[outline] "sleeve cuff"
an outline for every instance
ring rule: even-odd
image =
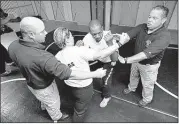
[[[150,58],[152,54],[152,53],[147,51],[143,51],[147,58]]]

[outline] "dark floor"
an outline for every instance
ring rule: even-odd
[[[40,103],[31,93],[27,88],[24,81],[18,81],[10,84],[2,84],[1,87],[2,92],[1,97],[1,122],[52,122],[49,116],[46,111],[42,111],[40,108]],[[119,100],[113,98],[109,103],[109,105],[105,108],[101,109],[99,106],[100,100],[101,102],[100,95],[100,94],[95,92],[87,114],[85,122],[177,122],[177,119],[149,110],[144,109],[146,108],[141,108]],[[65,121],[66,122],[70,122],[71,120],[70,119]],[[6,91],[11,91],[7,93]]]
[[[28,89],[24,81],[17,81],[1,84],[1,122],[52,122],[46,111],[41,111],[40,106],[40,102],[36,100],[36,99],[31,93]],[[132,104],[123,101],[118,99],[112,98],[107,107],[102,109],[98,106],[101,100],[100,94],[95,92],[93,99],[90,105],[88,114],[85,122],[178,122],[178,119],[144,108],[141,108]],[[169,50],[169,48],[166,52],[160,68],[158,78],[158,82],[164,87],[173,93],[177,95],[178,89],[178,76],[177,78],[178,72],[177,60],[176,58],[178,53],[177,50]],[[127,96],[122,93],[122,90],[127,86],[128,82],[129,75],[130,69],[130,65],[122,65],[118,62],[115,69],[115,73],[113,77],[113,90],[112,95],[135,103],[141,98],[141,88],[140,84],[136,92],[128,95]],[[178,117],[178,100],[169,95],[164,92],[155,85],[154,96],[154,100],[148,107],[159,110],[164,112]],[[60,83],[59,86],[62,102],[62,108],[67,110],[72,111],[71,103],[69,103],[68,99],[63,99],[67,96],[64,95],[67,90],[63,87],[63,83]],[[1,78],[1,81],[17,78],[21,78],[22,77],[19,71],[16,67],[11,67],[14,71],[13,75],[6,77]],[[94,79],[94,88],[100,91],[100,84],[98,79]],[[70,120],[65,121],[70,123]]]

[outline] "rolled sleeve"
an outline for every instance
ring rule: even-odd
[[[71,69],[67,66],[64,64],[63,64],[54,57],[49,58],[46,62],[45,66],[45,70],[49,73],[55,76],[61,80],[66,80],[70,77],[71,73]]]
[[[154,40],[146,49],[145,48],[143,52],[146,54],[147,58],[151,58],[155,56],[159,53],[166,49],[169,45],[171,40],[170,35],[169,33],[165,34],[167,33],[163,34],[164,35],[157,37],[159,38],[154,39]]]

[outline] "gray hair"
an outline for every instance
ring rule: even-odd
[[[162,10],[163,14],[163,18],[166,18],[168,16],[169,10],[168,8],[162,5],[158,5],[152,8],[154,9],[151,10]]]

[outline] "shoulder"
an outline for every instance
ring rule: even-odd
[[[84,36],[87,37],[92,36],[90,35],[92,34],[88,33]]]
[[[36,53],[40,55],[36,55],[40,57],[39,58],[37,61],[41,63],[45,63],[49,60],[51,59],[57,61],[54,59],[56,59],[54,55],[48,52],[43,50],[40,50]]]
[[[88,45],[92,43],[93,41],[94,43],[94,38],[93,37],[89,32],[88,35],[87,33],[83,39],[84,45]]]
[[[89,33],[85,35],[83,39],[91,39],[92,37],[93,36]]]
[[[162,31],[158,34],[158,38],[163,40],[166,41],[170,42],[171,38],[170,32],[166,29]]]
[[[170,31],[169,33],[168,29],[163,30],[160,34],[161,36],[170,37]]]
[[[9,46],[9,47],[13,47],[19,44],[19,40],[16,40],[12,42]]]
[[[10,45],[9,44],[8,51],[18,49],[20,46],[19,47],[20,43],[19,45],[19,40],[17,40],[13,41]]]
[[[58,63],[58,61],[56,57],[52,54],[48,52],[45,51],[43,54],[41,51],[41,57],[38,62],[41,63],[43,64],[41,65],[48,66],[53,65]]]
[[[141,24],[140,24],[133,28],[143,29],[147,28],[147,24],[145,23]]]

